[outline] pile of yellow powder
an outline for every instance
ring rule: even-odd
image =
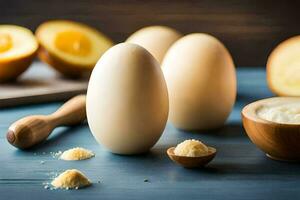
[[[190,140],[186,140],[177,145],[174,151],[175,155],[179,156],[196,157],[197,157],[209,154],[209,150],[207,146],[200,141],[198,140],[192,139],[188,139]]]
[[[91,185],[91,181],[81,172],[79,170],[73,169],[69,169],[62,173],[54,179],[51,183],[51,185],[55,187],[53,188],[68,189],[76,189],[87,186]],[[60,159],[65,160],[82,160],[91,158],[95,156],[95,154],[91,151],[80,147],[76,147],[65,151],[62,154],[60,150],[59,153],[55,153],[52,155],[60,155]],[[46,188],[48,187],[47,185]]]
[[[93,152],[89,150],[80,147],[76,147],[65,151],[61,154],[60,159],[65,160],[81,160],[88,159],[95,156]]]
[[[78,170],[74,169],[69,169],[71,170],[66,170],[66,171],[62,173],[51,182],[51,185],[55,187],[55,188],[68,189],[76,189],[90,185],[92,183],[88,179],[83,173]]]

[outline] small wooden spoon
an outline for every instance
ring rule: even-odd
[[[174,154],[175,147],[172,147],[167,150],[167,153],[170,159],[174,161],[176,163],[186,168],[195,168],[202,167],[209,163],[215,156],[217,152],[217,150],[216,149],[212,147],[208,147],[209,149],[209,153],[206,155],[196,157],[180,156]]]
[[[67,102],[55,112],[49,115],[35,115],[26,117],[17,121],[10,126],[7,135],[7,141],[15,147],[23,149],[31,147],[39,143],[47,138],[56,127],[63,126],[69,126],[78,124],[82,122],[86,119],[86,102],[85,95],[80,95],[73,98]]]

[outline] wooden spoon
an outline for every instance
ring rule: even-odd
[[[202,167],[209,163],[215,156],[217,151],[216,150],[216,149],[212,147],[208,147],[209,151],[210,152],[206,155],[196,157],[180,156],[174,154],[175,147],[172,147],[167,150],[167,153],[170,159],[174,161],[176,163],[186,168],[195,168]]]
[[[80,95],[73,98],[67,102],[55,112],[49,115],[35,115],[26,117],[17,121],[10,126],[7,135],[7,139],[9,143],[18,148],[25,149],[37,144],[46,139],[56,127],[63,126],[69,126],[78,124],[82,122],[86,119],[86,111],[85,106],[86,100],[85,95]]]

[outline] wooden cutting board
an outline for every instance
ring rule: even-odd
[[[8,83],[0,83],[0,108],[28,104],[46,102],[66,100],[78,94],[86,93],[88,83],[88,79],[77,80],[73,80],[64,78],[58,74],[52,69],[43,63],[36,61],[32,65],[16,82]]]

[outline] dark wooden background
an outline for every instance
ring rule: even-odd
[[[209,33],[217,37],[224,42],[232,54],[236,65],[241,66],[265,66],[267,57],[271,50],[281,41],[291,36],[299,34],[300,30],[300,1],[250,0],[183,0],[123,0],[125,1],[110,0],[0,0],[0,23],[9,23],[16,24],[28,27],[33,30],[43,21],[51,19],[70,19],[79,21],[94,26],[109,36],[116,42],[121,42],[127,38],[129,34],[144,26],[159,24],[170,26],[177,29],[183,33],[200,32],[204,32]]]

